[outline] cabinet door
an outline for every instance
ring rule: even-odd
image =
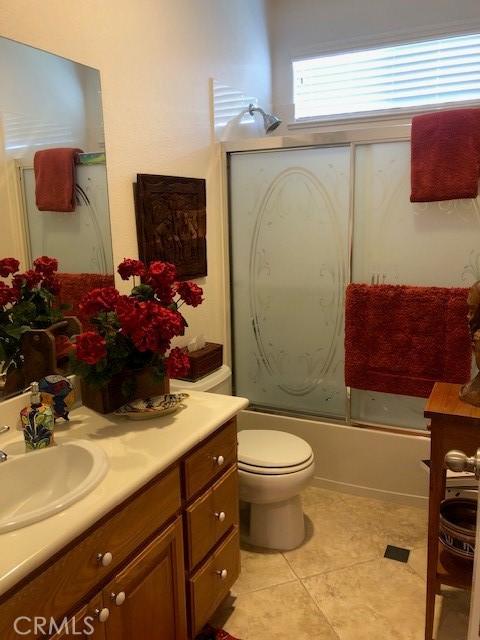
[[[51,636],[51,640],[84,639],[105,640],[105,622],[109,615],[109,610],[103,607],[102,594],[99,594],[82,608],[71,618],[61,621],[57,621],[57,628],[61,627],[55,635]]]
[[[135,638],[146,640],[186,640],[186,615],[182,531],[181,519],[177,518],[175,522],[156,538],[122,571],[107,586],[103,592],[104,605],[110,609],[110,615],[106,624],[106,640],[131,640]]]

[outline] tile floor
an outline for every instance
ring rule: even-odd
[[[311,487],[303,494],[307,528],[307,539],[301,548],[286,553],[268,552],[242,545],[242,573],[229,595],[212,622],[242,640],[424,640],[424,617],[427,515],[425,510]],[[449,589],[438,597],[436,640],[465,640],[467,631],[468,597],[465,592]],[[387,544],[412,549],[408,564],[383,558]]]

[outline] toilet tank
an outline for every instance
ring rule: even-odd
[[[231,371],[230,367],[226,365],[222,365],[220,368],[208,375],[201,378],[195,382],[183,380],[173,379],[170,380],[170,388],[171,392],[178,392],[192,390],[209,392],[227,395],[231,395],[232,390],[231,379]]]

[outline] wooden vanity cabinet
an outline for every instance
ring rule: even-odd
[[[103,589],[103,605],[109,608],[110,614],[105,624],[106,640],[131,640],[138,637],[147,640],[183,640],[186,636],[185,595],[183,565],[182,520],[179,518],[163,533],[157,537]]]
[[[238,478],[236,462],[237,435],[235,419],[228,422],[72,543],[19,585],[0,598],[0,640],[19,640],[12,624],[18,616],[41,617],[54,620],[58,630],[63,620],[63,628],[55,634],[21,633],[24,638],[91,638],[98,640],[185,640],[194,638],[227,594],[240,572],[238,522]]]

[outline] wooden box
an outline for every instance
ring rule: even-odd
[[[207,375],[220,368],[223,363],[223,344],[209,343],[208,341],[203,348],[189,353],[190,365],[190,370],[189,375],[181,379],[191,381],[195,381]]]

